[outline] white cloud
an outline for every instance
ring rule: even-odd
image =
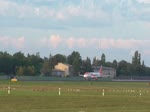
[[[133,56],[133,54],[136,50],[140,51],[141,54],[142,52],[142,56],[146,57],[150,56],[150,50],[149,52],[150,46],[149,48],[150,42],[150,40],[148,39],[126,39],[102,38],[98,38],[74,37],[62,37],[62,36],[58,34],[54,34],[50,36],[45,38],[37,39],[34,41],[29,40],[31,39],[25,41],[25,37],[20,37],[16,38],[12,37],[0,37],[0,45],[1,49],[7,48],[8,52],[13,48],[13,49],[17,51],[18,50],[26,51],[26,53],[33,52],[48,52],[61,52],[60,49],[62,50],[63,48],[64,52],[70,51],[77,50],[84,52],[81,50],[89,51],[94,53],[95,51],[95,54],[89,54],[95,56],[96,54],[97,49],[100,49],[104,51],[110,51],[110,53],[114,51],[112,50],[117,50],[117,54],[119,52],[120,54],[123,50],[124,51],[132,52],[131,56]],[[45,50],[51,49],[52,50],[48,51]],[[86,55],[88,55],[87,53]]]
[[[76,7],[74,6],[70,6],[72,5],[68,6],[68,10],[67,8],[69,14],[71,14],[73,16],[79,16],[81,14],[81,10],[80,6],[76,6]]]
[[[76,39],[76,42],[77,46],[84,48],[86,48],[88,45],[87,46],[88,42],[85,38],[78,38],[80,39]]]
[[[118,49],[129,49],[127,50],[132,49],[148,49],[150,44],[150,40],[142,40],[138,39],[140,40],[134,39],[121,39],[105,38],[76,38],[74,37],[64,38],[59,35],[54,35],[50,36],[50,38],[45,38],[41,40],[43,41],[41,41],[43,44],[48,46],[51,47],[55,48],[55,49],[59,47],[64,47],[65,45],[68,49],[79,48],[92,48],[109,49],[113,49],[111,48]]]
[[[82,0],[78,5],[73,4],[69,4],[65,7],[61,7],[58,5],[58,6],[54,8],[55,7],[49,7],[44,5],[42,6],[34,6],[30,4],[20,4],[16,2],[6,1],[2,0],[1,2],[0,0],[0,15],[7,16],[13,16],[23,18],[36,18],[34,17],[42,18],[55,19],[60,20],[64,20],[71,19],[75,16],[77,16],[81,18],[90,18],[94,19],[96,18],[100,18],[104,19],[107,15],[108,18],[108,14],[101,9],[94,5],[94,1],[84,1],[84,5]],[[63,4],[61,5],[63,6]]]
[[[40,46],[47,47],[51,48],[51,47],[55,49],[55,48],[59,47],[62,43],[62,39],[64,38],[62,38],[58,35],[52,35],[48,38],[43,38],[38,40],[40,41],[37,43],[42,45]]]
[[[52,48],[57,48],[58,46],[58,44],[59,46],[62,40],[62,38],[58,35],[52,35],[49,39],[50,44],[54,47]]]
[[[74,38],[70,37],[70,38],[66,40],[66,45],[67,43],[68,48],[73,48],[75,46],[73,45],[77,42],[74,42],[77,40]]]
[[[5,46],[8,46],[10,41],[10,38],[8,37],[0,37],[0,43]]]
[[[37,16],[41,15],[40,14],[40,9],[39,8],[35,8],[35,10],[34,11]]]
[[[0,43],[2,47],[12,47],[16,49],[23,49],[24,47],[25,41],[24,37],[14,38],[8,37],[4,36],[6,37],[0,37]]]
[[[64,13],[60,11],[61,12],[57,12],[56,15],[56,19],[61,20],[66,20],[67,18],[64,14]]]
[[[0,1],[0,13],[1,15],[5,15],[5,14],[8,10],[10,3],[11,2],[4,1]]]
[[[13,46],[18,49],[23,49],[24,47],[25,42],[25,38],[24,37],[20,37],[20,38],[10,40],[12,41],[12,46]]]
[[[106,0],[102,1],[96,0],[82,0],[77,3],[73,1],[68,2],[70,1],[63,2],[53,1],[54,2],[56,6],[40,5],[36,5],[37,1],[31,2],[33,1],[24,2],[20,3],[12,1],[2,0],[0,0],[0,16],[25,18],[25,22],[27,17],[28,18],[36,19],[36,21],[43,19],[50,20],[60,21],[70,22],[65,24],[69,25],[75,23],[82,25],[80,26],[90,24],[89,26],[94,24],[95,23],[100,23],[99,26],[103,25],[104,24],[111,24],[111,22],[117,24],[119,24],[119,22],[125,22],[129,20],[135,20],[142,21],[140,20],[148,21],[150,17],[149,15],[150,11],[149,7],[142,4],[140,3],[149,3],[150,1],[150,0],[137,0],[139,4],[135,6],[135,2],[131,0]],[[38,3],[39,3],[43,1],[39,1]],[[64,25],[64,23],[62,24],[59,25]]]
[[[43,18],[50,19],[63,20],[74,19],[74,17],[77,17],[81,19],[90,19],[104,22],[102,21],[109,22],[104,20],[109,20],[111,21],[112,16],[117,16],[112,14],[115,14],[125,16],[127,16],[123,18],[130,17],[134,19],[142,19],[139,17],[143,15],[147,17],[144,18],[149,18],[150,8],[146,6],[145,8],[143,4],[140,3],[146,3],[144,4],[150,3],[150,0],[138,0],[136,1],[140,4],[139,5],[135,5],[135,2],[131,0],[107,0],[103,1],[91,0],[82,0],[77,3],[73,1],[70,3],[69,1],[64,2],[52,1],[56,4],[58,4],[54,7],[46,5],[41,5],[39,6],[34,4],[34,6],[31,1],[25,2],[20,3],[11,1],[4,0],[0,0],[0,15],[5,16],[13,16],[23,18]],[[38,1],[34,1],[33,3],[37,2]],[[38,3],[42,2],[43,1],[39,1]],[[49,3],[51,3],[51,0],[49,2]]]
[[[150,0],[137,0],[139,3],[143,3],[148,4],[150,3]]]

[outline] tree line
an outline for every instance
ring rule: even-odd
[[[80,73],[81,74],[83,74],[88,71],[90,72],[93,71],[92,66],[98,66],[103,65],[103,66],[115,68],[117,72],[117,76],[150,76],[150,68],[144,65],[144,61],[141,62],[141,54],[137,51],[135,51],[135,53],[133,57],[132,58],[132,63],[126,62],[128,61],[123,60],[119,62],[115,59],[111,62],[106,61],[106,57],[104,53],[101,55],[101,59],[95,57],[91,60],[88,56],[86,59],[82,59],[82,58],[79,52],[75,51],[73,51],[70,55],[66,56],[61,54],[51,55],[50,53],[49,57],[45,57],[43,58],[41,57],[39,52],[38,52],[35,54],[27,54],[25,57],[24,53],[20,52],[17,52],[12,55],[6,52],[0,52],[0,75],[8,75],[27,76],[36,76],[40,75],[47,76],[51,76],[52,70],[53,70],[55,65],[56,65],[60,62],[72,65],[74,72],[73,70],[73,75],[76,76]]]

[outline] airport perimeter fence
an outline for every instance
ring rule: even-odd
[[[65,81],[78,80],[82,80],[82,78],[80,77],[57,77],[43,76],[15,76],[15,78],[19,81]],[[11,76],[0,76],[0,80],[10,80],[11,78]]]
[[[17,80],[20,81],[84,81],[83,77],[75,76],[77,77],[60,77],[44,76],[16,76]],[[118,76],[120,77],[110,78],[99,78],[98,81],[110,81],[125,80],[129,80],[131,81],[134,80],[132,81],[137,80],[142,80],[140,81],[149,80],[150,82],[150,76]],[[11,80],[11,76],[3,75],[1,77],[0,75],[0,80]]]
[[[119,76],[117,77],[113,78],[116,80],[150,80],[150,76]]]
[[[77,77],[59,77],[45,76],[16,76],[15,78],[19,81],[86,81],[82,78],[84,77],[75,76]],[[11,80],[11,76],[10,76],[4,75],[6,76],[0,76],[0,80]],[[101,78],[97,81],[112,81],[112,79],[110,78]],[[93,80],[95,79],[90,79]]]

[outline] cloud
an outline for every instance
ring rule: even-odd
[[[41,46],[45,47],[54,48],[55,49],[59,47],[60,45],[61,47],[62,41],[63,38],[58,35],[52,35],[48,38],[43,38],[38,40],[41,40],[37,43],[42,44]]]
[[[70,47],[70,49],[73,48],[75,43],[76,43],[76,39],[72,37],[71,37],[65,41],[69,49]]]
[[[53,19],[64,20],[71,19],[75,16],[77,16],[81,18],[93,18],[93,19],[97,18],[101,18],[108,15],[101,9],[94,5],[94,1],[81,1],[77,4],[75,4],[75,2],[67,3],[69,4],[65,3],[68,1],[62,2],[61,6],[60,3],[56,1],[54,3],[58,5],[55,7],[49,7],[46,5],[39,5],[41,6],[31,4],[32,2],[31,3],[29,2],[24,3],[24,2],[21,3],[4,0],[1,0],[0,3],[0,15],[7,16],[13,16],[23,18],[37,18],[35,17],[42,18],[46,18]],[[49,2],[51,2],[50,0]]]
[[[80,48],[78,49],[83,48],[87,49],[89,48],[96,49],[94,48],[105,49],[129,49],[127,50],[132,49],[147,49],[149,48],[150,40],[127,39],[122,39],[106,38],[86,38],[80,37],[82,38],[76,37],[67,37],[69,38],[61,37],[61,36],[57,34],[58,35],[53,35],[48,38],[43,38],[41,42],[44,44],[42,45],[46,45],[55,49],[59,47],[67,47],[69,49]]]
[[[13,39],[11,40],[12,46],[13,46],[17,49],[23,49],[24,47],[25,42],[25,38],[23,37],[19,37],[21,38]]]
[[[97,27],[106,26],[110,26],[114,24],[118,24],[127,22],[130,20],[135,21],[150,21],[150,10],[149,6],[148,6],[142,3],[149,3],[149,0],[136,0],[138,1],[132,0],[81,0],[77,1],[71,0],[67,1],[63,0],[61,2],[59,1],[51,0],[47,0],[41,1],[43,0],[24,1],[20,1],[4,0],[0,0],[0,16],[1,16],[10,20],[9,23],[12,21],[12,17],[19,19],[23,19],[24,22],[28,23],[32,20],[39,21],[38,24],[41,24],[41,20],[48,21],[49,24],[46,26],[50,26],[55,20],[56,26],[67,26],[74,27],[72,26],[85,27],[93,27],[91,26]],[[32,27],[33,25],[37,27],[38,26],[36,23],[33,23],[27,27]],[[20,25],[21,28],[24,25]],[[14,23],[13,21],[12,24]]]
[[[57,48],[59,44],[60,46],[62,39],[59,35],[52,35],[49,39],[50,44],[54,47],[52,48]]]
[[[24,47],[25,41],[24,37],[15,38],[9,37],[5,37],[7,36],[3,37],[0,37],[0,41],[1,47],[10,47],[11,48],[12,47],[16,49],[23,49]]]
[[[150,0],[136,0],[140,3],[149,4],[150,2]]]
[[[67,8],[69,14],[73,16],[79,16],[82,10],[81,10],[80,6],[70,6],[72,5],[68,6],[68,10]]]
[[[19,50],[24,51],[27,53],[32,52],[39,52],[44,53],[47,55],[49,52],[54,53],[59,53],[61,52],[65,54],[67,52],[71,52],[74,50],[76,50],[82,53],[87,56],[89,55],[94,56],[96,55],[98,50],[103,50],[101,51],[112,53],[112,52],[119,56],[122,55],[121,53],[124,51],[132,52],[132,54],[129,54],[133,56],[133,54],[136,50],[140,51],[140,52],[144,58],[150,56],[150,50],[149,52],[150,46],[149,48],[150,42],[150,40],[148,39],[124,39],[104,38],[99,38],[75,37],[62,37],[61,35],[57,34],[53,34],[48,37],[37,39],[39,38],[35,39],[37,40],[27,39],[27,37],[17,37],[19,38],[10,37],[6,36],[0,37],[0,47],[2,50],[6,50],[9,52],[13,50],[15,52]],[[86,54],[84,54],[85,52],[86,50]],[[26,42],[25,40],[26,38]]]

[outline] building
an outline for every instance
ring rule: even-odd
[[[52,72],[52,75],[54,76],[58,76],[65,77],[73,75],[72,74],[72,72],[73,70],[71,65],[62,63],[57,63],[59,64],[55,65],[55,67]]]
[[[52,76],[56,76],[61,77],[65,76],[65,72],[61,70],[57,69],[53,69],[52,72]]]
[[[110,67],[106,67],[102,66],[102,74],[105,75],[110,75],[108,76],[112,78],[116,77],[116,69]],[[100,66],[92,66],[94,72],[99,72],[100,68]]]

